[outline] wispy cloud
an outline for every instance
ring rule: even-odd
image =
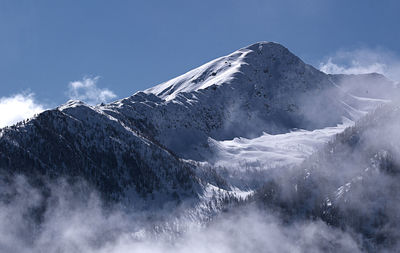
[[[318,65],[321,71],[331,74],[358,74],[373,73],[373,72],[382,74],[394,80],[399,81],[400,79],[400,60],[398,56],[388,50],[382,49],[375,49],[364,48],[360,49],[346,51],[342,50],[337,52],[333,55],[328,57]]]
[[[92,78],[88,77],[84,77],[81,81],[74,81],[69,83],[68,91],[68,95],[70,99],[74,99],[83,101],[89,104],[98,104],[102,102],[106,102],[116,97],[116,94],[110,90],[106,88],[101,88],[97,87],[97,83],[100,77],[97,77]]]
[[[11,125],[25,119],[33,116],[34,114],[42,112],[45,108],[44,105],[37,102],[34,96],[34,93],[29,93],[25,94],[21,93],[12,96],[6,97],[0,97],[0,127],[3,127]]]

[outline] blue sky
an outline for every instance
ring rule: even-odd
[[[316,66],[329,59],[342,60],[344,65],[351,65],[353,53],[367,51],[371,55],[366,65],[377,59],[396,63],[400,52],[400,31],[397,27],[400,23],[400,1],[302,0],[235,0],[201,1],[179,0],[157,1],[152,0],[140,1],[71,1],[45,1],[1,0],[0,8],[0,98],[4,99],[17,94],[29,95],[45,107],[52,107],[64,102],[71,96],[71,82],[98,81],[93,84],[100,91],[110,92],[106,99],[122,98],[172,78],[206,62],[257,41],[273,41],[281,43],[305,61]]]

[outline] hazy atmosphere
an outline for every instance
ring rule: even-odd
[[[0,1],[0,172],[0,252],[7,252],[247,252],[398,252],[400,248],[399,190],[400,158],[400,33],[395,26],[400,22],[398,1],[319,1],[315,0],[183,1],[10,1]]]

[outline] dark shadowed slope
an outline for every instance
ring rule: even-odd
[[[170,200],[177,201],[179,197],[193,196],[194,192],[200,191],[199,183],[192,166],[182,161],[170,152],[157,144],[139,135],[133,130],[95,107],[91,107],[79,102],[70,101],[69,103],[58,108],[44,112],[32,119],[14,126],[2,129],[0,133],[0,164],[1,168],[14,174],[21,173],[37,179],[41,177],[57,178],[61,176],[83,178],[93,185],[108,198],[119,200],[127,195],[132,202],[137,196],[151,200],[161,198],[163,202]]]

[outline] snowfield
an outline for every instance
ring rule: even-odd
[[[354,122],[344,117],[343,123],[333,127],[329,127],[310,131],[304,130],[294,130],[288,133],[274,135],[266,133],[259,137],[251,139],[240,137],[224,141],[217,141],[210,138],[210,144],[217,154],[215,165],[225,167],[248,168],[250,167],[266,169],[278,167],[298,165],[307,157],[330,140],[336,134],[342,132],[345,128],[354,124]]]

